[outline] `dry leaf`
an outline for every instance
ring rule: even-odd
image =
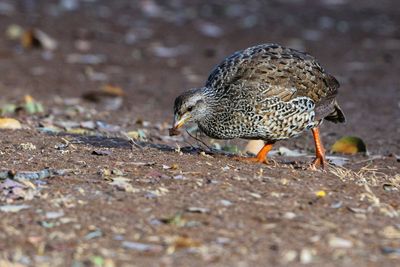
[[[167,249],[167,254],[171,254],[175,252],[176,250],[181,249],[185,249],[189,248],[200,247],[201,246],[201,242],[184,236],[172,236],[174,237],[167,238],[166,241],[169,245]]]
[[[380,233],[384,238],[391,239],[400,239],[400,229],[396,227],[392,226],[386,226]]]
[[[21,43],[24,48],[34,48],[32,47],[43,48],[49,50],[53,50],[57,48],[57,42],[47,34],[44,32],[40,30],[36,29],[29,29],[24,32],[21,36]]]
[[[66,132],[71,134],[84,135],[90,135],[95,133],[92,131],[86,130],[88,129],[78,128],[73,128],[71,129],[67,129],[67,131]]]
[[[178,129],[174,128],[169,128],[169,136],[175,136],[181,134],[181,133]]]
[[[135,140],[145,140],[146,138],[146,134],[143,129],[139,129],[136,131],[131,131],[127,132],[127,136]]]
[[[331,149],[331,151],[336,153],[353,154],[351,155],[361,152],[366,152],[366,146],[362,139],[358,137],[350,136],[346,136],[339,139],[339,140],[335,142]]]
[[[123,102],[123,97],[125,93],[121,87],[117,86],[109,85],[104,85],[100,90],[92,91],[85,93],[82,97],[86,100],[100,104],[109,110],[116,110],[120,108],[122,106]]]
[[[197,247],[201,245],[202,244],[198,241],[192,239],[188,237],[187,237],[180,236],[176,237],[173,243],[173,245],[176,249],[183,248]]]
[[[28,114],[41,113],[44,111],[43,105],[35,100],[34,99],[33,97],[29,95],[25,95],[24,98],[24,108]]]
[[[11,118],[0,118],[0,129],[13,129],[13,130],[17,129],[21,129],[22,127],[19,121],[15,119]]]

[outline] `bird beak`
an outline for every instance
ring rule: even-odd
[[[173,129],[178,129],[186,123],[191,117],[191,115],[187,112],[183,114],[181,118],[180,116],[180,119],[178,115],[175,115],[173,126]]]

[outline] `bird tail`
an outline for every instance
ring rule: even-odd
[[[334,103],[334,108],[333,112],[329,114],[329,115],[324,118],[327,120],[336,123],[344,123],[346,120],[345,116],[342,110],[336,101]]]

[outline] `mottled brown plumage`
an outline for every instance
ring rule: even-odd
[[[308,54],[274,44],[262,44],[235,53],[223,60],[211,73],[204,87],[190,90],[177,97],[174,108],[175,118],[174,130],[178,128],[187,121],[193,121],[197,123],[202,131],[212,138],[227,139],[235,138],[262,139],[268,144],[299,135],[305,130],[312,129],[314,134],[323,119],[335,122],[345,122],[345,117],[335,99],[339,85],[338,81],[324,70],[314,58]],[[324,160],[322,155],[316,155],[322,165]],[[320,143],[319,154],[324,153]]]

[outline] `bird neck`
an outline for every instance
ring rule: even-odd
[[[213,97],[215,93],[211,88],[207,87],[202,87],[197,89],[201,94],[202,95],[206,98]]]
[[[201,117],[199,117],[197,122],[201,124],[206,124],[210,123],[221,108],[218,102],[218,97],[216,94],[215,90],[212,89],[207,87],[203,87],[198,89],[198,91],[202,96],[205,106]]]
[[[211,107],[218,105],[218,101],[219,97],[216,91],[216,90],[213,89],[208,87],[203,87],[198,89],[200,90],[202,95],[204,98],[205,103],[206,103]]]

